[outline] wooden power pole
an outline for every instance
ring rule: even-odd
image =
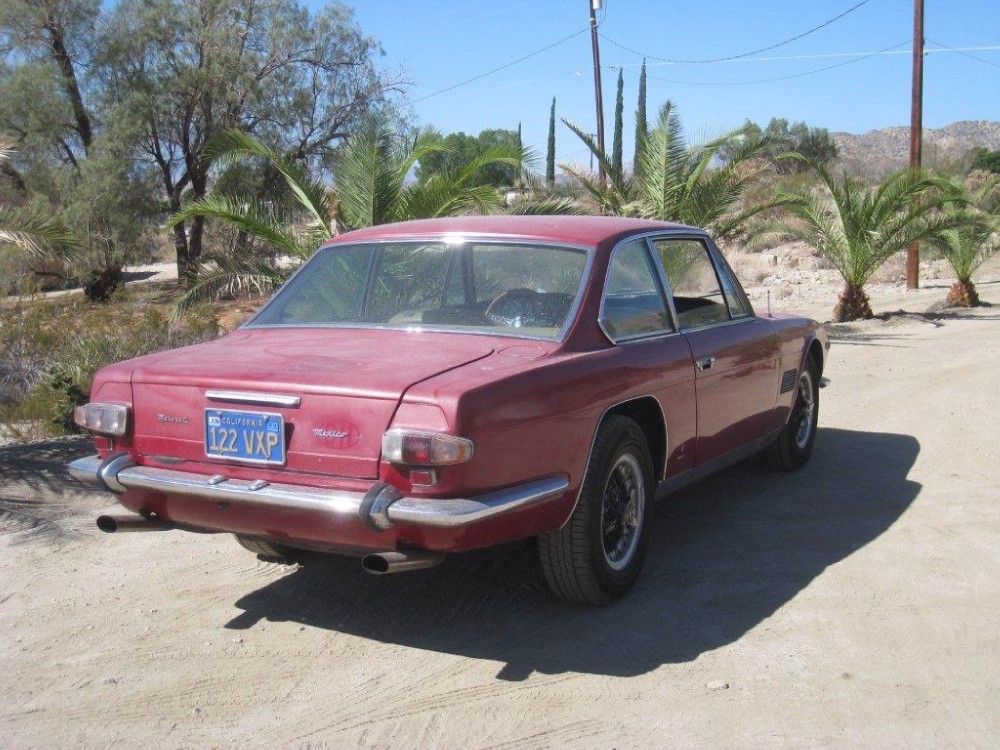
[[[912,95],[910,141],[910,168],[920,168],[922,160],[922,106],[924,39],[924,0],[914,0],[914,27],[913,50]],[[907,251],[906,273],[908,289],[919,289],[919,243],[913,242]]]
[[[600,60],[596,11],[601,5],[601,0],[588,0],[592,44],[594,75],[596,109],[597,121],[596,125],[597,135],[597,143],[602,155],[605,154],[604,126]],[[606,183],[606,178],[603,161],[599,165],[599,180],[602,185]]]

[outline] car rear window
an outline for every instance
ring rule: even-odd
[[[250,326],[312,326],[316,325],[398,327],[495,333],[556,339],[563,333],[583,284],[588,255],[585,250],[555,246],[521,243],[471,242],[456,244],[441,242],[402,242],[341,245],[321,249],[274,297],[251,322]]]

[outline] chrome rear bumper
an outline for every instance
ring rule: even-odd
[[[462,527],[530,506],[559,495],[568,488],[568,479],[556,476],[527,482],[500,490],[466,498],[431,499],[405,496],[391,485],[377,481],[364,493],[270,483],[263,480],[250,481],[135,465],[128,454],[120,454],[103,461],[96,455],[77,460],[68,465],[71,475],[81,481],[119,494],[133,489],[201,498],[212,502],[290,510],[307,510],[360,519],[372,528],[383,531],[398,523],[441,528]]]

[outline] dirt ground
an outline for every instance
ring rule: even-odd
[[[797,747],[995,747],[1000,735],[1000,375],[1000,281],[996,272],[979,286],[992,307],[961,313],[898,316],[831,328],[830,386],[821,392],[820,430],[812,462],[800,472],[783,476],[744,464],[663,500],[656,510],[652,551],[638,586],[625,600],[603,609],[569,606],[549,596],[527,544],[453,557],[439,568],[398,576],[370,577],[352,560],[315,557],[287,566],[259,562],[229,537],[172,532],[105,536],[94,527],[93,518],[112,503],[68,479],[65,461],[90,452],[86,440],[72,439],[0,448],[0,742],[3,748],[99,747],[484,748]],[[877,310],[924,311],[948,290],[943,280],[911,293],[892,283],[872,296]],[[811,296],[781,294],[822,320],[835,301],[827,289]]]

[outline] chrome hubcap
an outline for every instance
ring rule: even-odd
[[[795,436],[796,445],[800,449],[804,449],[810,440],[815,424],[816,405],[814,396],[815,392],[811,373],[803,370],[799,382],[795,417],[797,425]]]
[[[603,496],[601,529],[604,555],[611,568],[618,570],[625,568],[635,555],[643,521],[645,489],[643,476],[638,460],[630,453],[619,457],[610,474]]]

